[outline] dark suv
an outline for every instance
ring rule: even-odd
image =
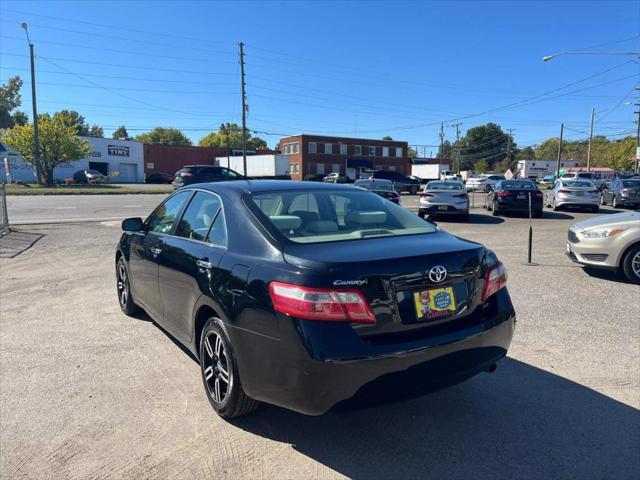
[[[240,180],[247,179],[243,175],[230,169],[224,167],[208,165],[193,165],[187,166],[176,172],[173,183],[174,189],[178,189],[186,185],[198,183],[214,182],[234,180]]]
[[[376,170],[370,176],[370,178],[377,179],[384,179],[392,181],[395,185],[397,191],[400,192],[405,191],[411,194],[416,194],[420,188],[420,182],[417,180],[406,176],[398,172],[382,170]]]

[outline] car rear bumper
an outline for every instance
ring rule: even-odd
[[[230,329],[244,390],[252,398],[311,415],[322,415],[341,401],[382,389],[392,398],[400,398],[406,394],[424,393],[456,383],[484,371],[506,355],[515,329],[515,314],[507,290],[503,289],[488,302],[488,308],[478,307],[475,313],[482,321],[470,327],[436,337],[429,337],[397,344],[379,344],[358,336],[349,325],[304,321],[278,315],[280,339],[267,338],[236,328]],[[390,391],[383,386],[395,383],[394,390]],[[337,335],[326,335],[334,329]]]
[[[600,195],[594,195],[592,196],[558,196],[556,200],[556,206],[573,206],[577,207],[596,206],[600,204]]]
[[[422,202],[419,203],[419,213],[424,215],[435,214],[445,214],[449,215],[453,214],[464,215],[469,213],[469,205],[468,201],[465,201],[453,203],[440,203]]]

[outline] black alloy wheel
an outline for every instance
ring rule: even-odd
[[[221,417],[229,419],[245,415],[253,411],[259,406],[259,402],[248,397],[242,388],[230,340],[221,320],[213,316],[207,322],[202,332],[199,349],[199,355],[203,382],[207,396],[212,406]]]
[[[116,270],[116,282],[119,304],[122,311],[127,315],[133,315],[137,313],[141,310],[139,306],[135,304],[131,292],[129,277],[127,268],[123,257],[120,257],[117,263]]]

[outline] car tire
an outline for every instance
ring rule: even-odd
[[[484,187],[484,192],[487,193],[489,193],[491,191],[491,187],[490,185],[486,185],[485,189]]]
[[[631,248],[625,255],[622,261],[622,270],[625,275],[631,282],[636,284],[640,284],[640,244]]]
[[[119,304],[122,311],[128,316],[132,316],[141,311],[141,308],[134,302],[131,290],[128,270],[123,256],[120,256],[116,265],[116,284]]]
[[[208,399],[214,409],[219,416],[226,419],[230,419],[244,416],[256,410],[261,403],[246,395],[242,387],[233,348],[231,342],[222,322],[219,318],[211,317],[207,321],[201,333],[199,349],[199,358],[204,389]]]
[[[418,188],[416,187],[411,187],[410,192],[410,194],[414,195],[417,194],[418,190]]]

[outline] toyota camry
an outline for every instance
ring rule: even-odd
[[[369,191],[345,185],[287,181],[239,181],[189,185],[173,193],[146,218],[126,218],[115,256],[117,294],[121,309],[130,316],[142,310],[199,358],[203,385],[209,402],[221,417],[231,418],[247,414],[264,401],[310,415],[320,415],[349,398],[379,394],[398,398],[404,390],[414,396],[496,369],[496,362],[506,355],[515,327],[515,313],[506,286],[507,272],[494,253],[481,245],[447,234],[435,225]]]

